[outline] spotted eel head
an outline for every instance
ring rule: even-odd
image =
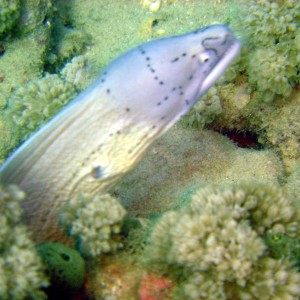
[[[150,42],[133,49],[120,57],[111,64],[100,78],[104,83],[112,102],[126,110],[128,116],[147,123],[152,126],[160,127],[163,132],[171,126],[198,101],[199,97],[207,91],[223,73],[240,51],[240,44],[228,27],[223,25],[213,25],[188,34],[158,40]]]

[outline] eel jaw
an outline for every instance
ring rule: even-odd
[[[241,44],[239,40],[234,40],[234,41],[230,46],[218,60],[216,64],[209,74],[207,76],[202,83],[200,89],[200,95],[203,95],[215,82],[225,71],[239,53],[241,48]]]

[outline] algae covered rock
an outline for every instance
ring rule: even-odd
[[[270,105],[265,104],[258,106],[254,114],[251,114],[251,127],[260,133],[259,140],[260,143],[270,145],[277,150],[280,155],[286,169],[287,173],[292,173],[300,159],[300,122],[299,118],[300,110],[300,92],[295,89],[290,96],[284,102],[279,99]]]
[[[28,0],[25,1],[21,1],[22,4],[21,9],[21,13],[19,23],[17,27],[19,33],[22,34],[30,33],[38,27],[42,25],[46,21],[48,16],[50,18],[52,6],[51,0],[40,0],[36,1]]]
[[[0,129],[1,133],[0,138],[0,163],[2,163],[8,155],[11,149],[13,149],[18,143],[19,139],[17,135],[13,134],[13,131],[11,126],[9,126],[8,122],[5,122],[5,121],[1,115],[0,116]]]
[[[298,163],[293,171],[288,178],[285,187],[286,191],[293,197],[296,199],[300,199],[300,162],[298,162]],[[295,205],[297,205],[297,207],[300,207],[300,201],[295,200]]]
[[[77,251],[62,244],[58,243],[52,243],[48,243],[40,244],[38,247],[38,252],[41,258],[46,269],[46,272],[50,279],[51,285],[51,290],[55,290],[55,292],[70,293],[74,292],[82,286],[84,280],[85,272],[85,262],[81,256]]]
[[[152,213],[162,212],[177,206],[182,197],[182,193],[199,184],[228,184],[234,182],[249,181],[254,179],[261,182],[267,182],[271,184],[277,183],[282,171],[280,160],[271,149],[258,150],[240,148],[225,136],[209,130],[200,130],[176,126],[152,145],[146,156],[136,168],[110,190],[118,198],[130,214],[141,217],[149,217]]]
[[[65,29],[60,32],[58,32],[58,35],[60,35],[60,39],[57,40],[57,45],[54,46],[54,49],[58,58],[59,62],[64,62],[71,59],[73,57],[80,54],[85,50],[86,46],[90,41],[89,35],[88,35],[84,32],[79,30],[69,29]]]
[[[0,38],[6,33],[7,33],[12,29],[16,22],[19,18],[21,9],[21,5],[20,0],[0,0]]]

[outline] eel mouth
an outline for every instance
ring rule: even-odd
[[[232,44],[227,48],[217,61],[215,65],[204,80],[201,86],[201,94],[205,93],[224,72],[237,56],[240,52],[241,48],[241,44],[239,40],[234,40]]]

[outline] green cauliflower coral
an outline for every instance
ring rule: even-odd
[[[214,274],[194,273],[191,275],[184,287],[184,293],[191,299],[206,299],[210,300],[217,299],[244,300],[257,300],[286,299],[295,300],[299,299],[299,274],[293,269],[288,261],[284,260],[277,260],[266,257],[258,260],[253,267],[245,286],[241,285],[237,288],[237,286],[229,281],[224,277],[225,285],[220,279],[216,280]]]
[[[58,75],[47,75],[41,79],[32,80],[26,85],[21,87],[9,97],[7,106],[3,112],[3,118],[7,131],[11,132],[14,139],[13,143],[11,143],[11,147],[15,147],[26,139],[34,132],[60,111],[67,103],[75,97],[77,93],[73,85],[70,84],[61,79]],[[13,148],[9,148],[8,153]]]
[[[46,295],[39,289],[47,287],[48,283],[43,272],[42,264],[34,244],[31,240],[29,234],[24,225],[20,224],[22,209],[20,203],[26,195],[15,186],[9,186],[5,188],[0,187],[0,254],[0,299],[4,300],[41,299],[46,299]]]
[[[108,194],[105,195],[96,195],[91,197],[80,195],[76,198],[71,199],[61,210],[60,219],[61,224],[66,227],[68,235],[75,238],[79,250],[85,257],[96,257],[102,253],[113,252],[121,245],[113,237],[120,233],[122,223],[125,216],[126,212],[119,202]]]
[[[285,55],[281,55],[277,53],[275,47],[267,49],[260,49],[255,52],[252,57],[250,61],[249,70],[249,82],[253,85],[260,91],[265,93],[264,101],[272,100],[274,94],[283,95],[284,97],[288,97],[292,91],[292,87],[291,83],[289,79],[296,75],[295,65]]]
[[[243,5],[242,6],[241,15],[244,19],[243,22],[245,31],[253,44],[257,46],[271,46],[276,44],[276,42],[289,41],[297,31],[297,27],[299,24],[299,1],[295,0],[282,1],[280,0],[251,0],[249,1],[242,1]]]
[[[201,97],[201,101],[198,101],[194,106],[187,114],[183,119],[183,123],[185,123],[189,126],[203,129],[205,125],[211,123],[215,118],[218,115],[222,112],[222,108],[219,97],[217,88],[213,87],[208,90],[208,93]]]
[[[157,264],[161,269],[168,270],[181,280],[179,293],[183,293],[182,297],[192,299],[272,299],[276,296],[280,299],[297,299],[300,295],[300,275],[292,266],[292,262],[285,259],[277,260],[267,255],[267,246],[262,237],[267,233],[283,233],[291,237],[300,237],[300,211],[296,210],[279,188],[260,184],[243,184],[238,186],[230,186],[226,188],[206,188],[198,190],[191,198],[189,203],[177,211],[171,211],[162,216],[155,226],[151,235],[147,255],[151,263]]]
[[[60,73],[62,77],[63,77],[65,81],[77,87],[77,89],[84,90],[91,82],[91,77],[88,71],[89,69],[89,65],[87,55],[78,55],[80,56],[76,56],[70,61],[72,62],[67,63],[61,71]]]
[[[280,1],[266,0],[249,0],[243,1],[239,11],[238,22],[238,27],[248,39],[248,46],[246,64],[248,65],[249,81],[252,86],[260,92],[262,92],[262,100],[271,102],[276,95],[281,95],[285,98],[289,96],[294,86],[299,83],[300,79],[299,71],[300,65],[299,45],[300,33],[300,5],[299,1],[293,0]]]

